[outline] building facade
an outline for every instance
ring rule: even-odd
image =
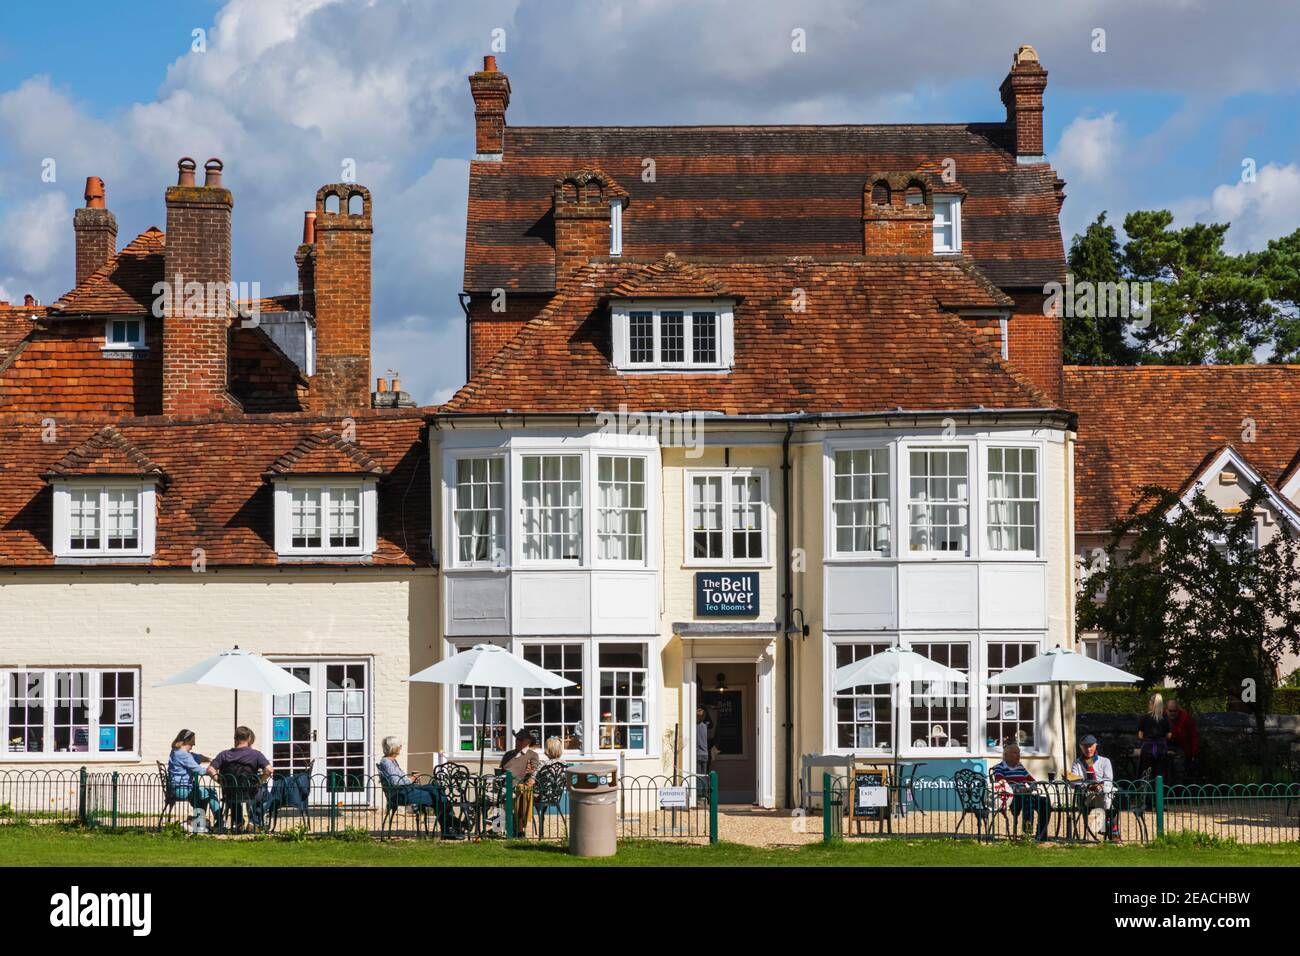
[[[431,416],[430,454],[441,565],[442,654],[492,641],[573,679],[564,692],[497,692],[484,715],[475,687],[445,694],[438,738],[448,751],[476,751],[485,722],[493,751],[519,726],[560,741],[571,758],[621,759],[628,774],[696,769],[696,707],[705,707],[723,802],[793,805],[803,753],[884,756],[894,749],[889,688],[832,689],[834,668],[898,642],[969,675],[966,688],[904,687],[897,749],[908,760],[991,757],[1015,739],[1033,765],[1059,749],[1046,695],[1032,689],[991,696],[982,681],[1049,646],[1073,644],[1073,418],[1062,401],[1059,319],[1044,308],[1043,286],[1066,270],[1057,216],[1064,187],[1043,158],[1041,114],[1046,75],[1031,48],[1020,48],[1001,90],[1007,119],[991,124],[884,127],[514,127],[505,122],[512,89],[492,57],[469,79],[477,116],[466,242],[467,385]]]
[[[232,645],[262,653],[299,675],[313,690],[289,699],[243,694],[236,719],[252,727],[275,766],[347,775],[372,773],[382,734],[401,734],[429,761],[432,696],[402,679],[433,659],[437,589],[430,534],[426,423],[401,390],[369,391],[371,199],[354,183],[321,187],[296,254],[301,289],[295,295],[232,301],[230,252],[233,200],[219,160],[209,160],[203,185],[196,185],[194,161],[180,160],[177,184],[165,190],[166,230],[152,228],[119,249],[102,182],[92,176],[76,216],[76,286],[53,305],[4,308],[0,359],[0,768],[151,771],[182,727],[193,729],[207,754],[227,747],[235,706],[230,692],[155,684]]]

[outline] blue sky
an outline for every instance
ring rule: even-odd
[[[235,279],[260,282],[267,295],[294,287],[293,250],[317,185],[338,179],[345,158],[376,197],[374,372],[395,368],[422,403],[444,398],[463,376],[463,326],[458,304],[472,113],[465,78],[497,37],[514,92],[507,121],[522,124],[988,121],[1003,117],[997,89],[1018,43],[1033,43],[1050,73],[1045,121],[1049,158],[1069,183],[1062,219],[1067,240],[1104,208],[1116,222],[1134,208],[1172,208],[1181,220],[1231,220],[1230,245],[1250,249],[1300,226],[1300,60],[1300,5],[1278,2],[1076,0],[1067,4],[937,2],[614,0],[478,0],[175,0],[121,4],[9,0],[0,7],[0,298],[54,300],[72,284],[72,215],[87,174],[104,177],[123,243],[151,224],[163,225],[162,195],[180,155],[222,156],[235,197]],[[794,29],[806,31],[806,53],[790,49]],[[1242,162],[1254,160],[1255,181],[1242,182]],[[50,158],[57,173],[51,183],[40,175]]]

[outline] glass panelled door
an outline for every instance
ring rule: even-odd
[[[314,777],[324,779],[325,787],[313,786],[313,799],[323,799],[328,794],[348,802],[365,800],[367,791],[366,780],[373,772],[370,738],[370,667],[368,661],[280,661],[283,668],[312,687],[310,691],[273,697],[267,730],[271,741],[271,761],[277,772],[301,772],[310,768]]]

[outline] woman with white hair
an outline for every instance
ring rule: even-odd
[[[441,786],[435,782],[422,785],[403,770],[398,760],[404,744],[399,737],[390,735],[381,740],[384,755],[379,764],[379,770],[387,787],[401,791],[403,802],[412,807],[428,806],[434,809],[439,822],[439,826],[443,836],[449,839],[463,839],[464,835],[449,811],[448,803]]]

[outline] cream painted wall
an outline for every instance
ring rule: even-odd
[[[434,696],[428,685],[409,685],[401,679],[434,660],[437,584],[435,571],[350,570],[345,572],[298,570],[141,572],[98,569],[90,572],[38,571],[0,574],[0,666],[139,666],[142,698],[139,717],[142,752],[140,761],[94,761],[93,769],[153,770],[155,760],[166,760],[175,732],[184,726],[196,731],[200,751],[210,754],[229,746],[233,695],[231,691],[190,687],[154,688],[152,684],[232,645],[267,655],[370,657],[373,688],[371,733],[375,751],[382,736],[395,733],[406,738],[410,764],[417,769],[430,760],[415,754],[432,751],[431,722],[423,717],[433,712]],[[270,742],[262,738],[263,699],[255,693],[240,693],[240,720],[259,733],[259,748],[270,751]],[[8,769],[41,766],[78,767],[86,755],[71,755],[71,763],[16,763],[0,751],[0,765]]]

